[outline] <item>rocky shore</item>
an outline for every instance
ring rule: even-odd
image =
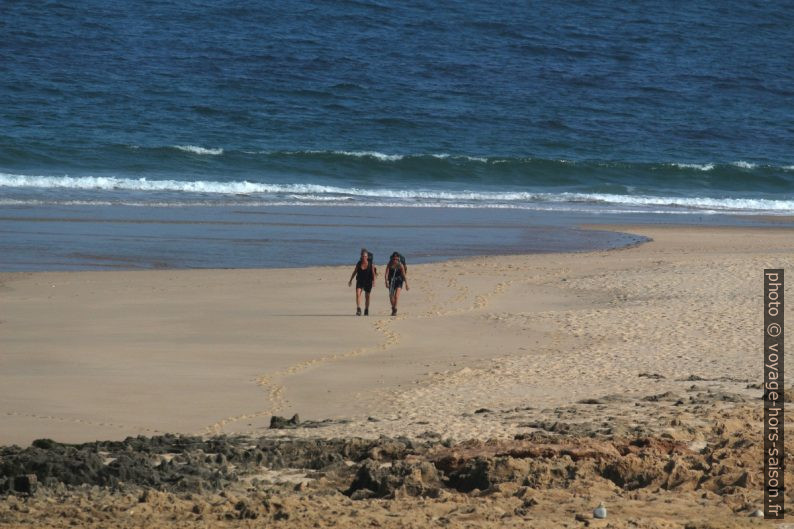
[[[298,437],[276,428],[303,429],[298,417],[272,422],[280,437],[217,436],[208,438],[171,435],[69,445],[42,438],[26,448],[13,446],[0,449],[0,527],[212,527],[223,526],[346,527],[757,527],[753,512],[762,506],[760,426],[762,409],[759,401],[744,394],[716,391],[694,384],[682,395],[667,393],[632,399],[618,395],[587,399],[569,407],[540,411],[546,420],[528,420],[525,432],[511,439],[454,441],[432,431],[417,437],[346,438]],[[528,410],[474,410],[512,418]],[[608,514],[605,519],[594,518],[593,509],[604,501]],[[644,420],[627,415],[630,408],[642,408]]]

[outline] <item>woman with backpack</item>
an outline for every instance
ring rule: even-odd
[[[397,314],[397,305],[403,283],[407,291],[409,288],[407,278],[405,260],[403,256],[397,252],[393,252],[387,265],[387,272],[385,278],[386,286],[389,290],[389,293],[392,310],[391,315],[394,316]]]
[[[377,271],[372,261],[372,255],[366,248],[361,249],[360,259],[356,265],[348,284],[350,286],[354,277],[356,278],[356,302],[357,308],[356,313],[357,317],[361,315],[361,307],[360,309],[362,291],[365,292],[365,303],[364,316],[368,315],[368,311],[370,303],[370,295],[375,278],[377,275]]]

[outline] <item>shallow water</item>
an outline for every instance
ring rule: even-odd
[[[607,231],[579,229],[578,224],[631,222],[791,226],[791,220],[772,222],[756,217],[701,216],[683,215],[570,214],[503,209],[328,207],[174,207],[77,206],[51,206],[47,207],[0,206],[0,271],[106,269],[295,267],[355,264],[362,246],[374,252],[376,265],[385,263],[391,251],[401,251],[411,264],[480,255],[580,251],[614,248],[644,241],[642,237]]]

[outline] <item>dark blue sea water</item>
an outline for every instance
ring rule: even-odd
[[[407,2],[330,1],[322,3],[201,1],[164,2],[142,1],[32,2],[5,0],[0,19],[0,195],[3,204],[317,204],[504,207],[538,209],[689,212],[720,211],[793,213],[794,205],[794,12],[790,3],[737,1],[677,3],[651,2]]]
[[[193,219],[211,216],[220,208],[378,206],[488,209],[622,215],[645,214],[794,213],[794,6],[789,2],[448,2],[327,1],[321,3],[212,1],[154,2],[4,0],[0,6],[0,208],[4,208],[3,231],[22,239],[14,215],[55,218],[57,208],[79,208],[74,218],[122,215],[112,208],[191,208]]]

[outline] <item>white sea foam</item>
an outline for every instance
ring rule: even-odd
[[[174,148],[182,151],[200,155],[220,155],[225,151],[221,148],[206,148],[198,146],[190,145],[175,145]]]
[[[743,161],[737,161],[732,163],[734,166],[745,169],[753,169],[757,167],[757,164],[747,162]]]
[[[348,156],[359,157],[368,157],[377,159],[381,161],[397,161],[402,160],[405,156],[398,154],[386,154],[375,151],[332,151],[336,154]]]
[[[778,200],[766,199],[691,197],[692,198],[674,197],[637,196],[606,194],[591,194],[561,193],[554,196],[553,200],[568,200],[573,202],[584,201],[600,202],[612,204],[624,204],[630,206],[670,206],[692,208],[707,208],[725,211],[741,211],[745,210],[768,211],[794,211],[794,200]]]
[[[314,202],[341,202],[346,201],[353,200],[353,197],[335,196],[330,196],[311,194],[294,194],[288,196],[296,200],[300,200]]]
[[[748,215],[791,215],[794,211],[794,203],[791,208],[775,210],[748,209],[734,210],[723,207],[711,208],[703,207],[670,209],[664,205],[654,208],[647,205],[615,204],[611,206],[595,201],[585,202],[561,202],[495,203],[458,203],[442,201],[426,201],[414,203],[408,203],[399,200],[355,201],[350,197],[320,201],[323,205],[353,207],[400,207],[423,208],[480,209],[505,209],[558,212],[582,212],[602,214],[640,214],[709,215],[730,213]],[[29,206],[33,205],[42,206],[54,205],[73,206],[122,206],[172,208],[189,207],[261,207],[284,206],[316,206],[319,202],[303,195],[285,200],[248,200],[244,202],[231,200],[175,201],[138,201],[126,199],[114,200],[28,200],[0,199],[0,206]]]
[[[707,210],[727,212],[765,212],[794,213],[794,200],[779,200],[755,198],[673,197],[641,195],[623,195],[599,193],[549,193],[514,191],[484,191],[462,190],[365,188],[332,186],[313,184],[279,184],[275,183],[157,180],[105,177],[35,176],[0,173],[0,187],[72,190],[76,192],[111,191],[155,192],[184,194],[184,199],[175,199],[174,202],[189,202],[198,199],[190,194],[218,196],[211,200],[224,201],[223,195],[233,196],[246,195],[243,200],[256,199],[272,204],[277,201],[309,203],[350,203],[384,205],[392,202],[404,206],[425,206],[431,203],[447,207],[513,207],[528,208],[543,205],[579,204],[597,206],[611,205],[626,208],[638,207],[645,208],[685,209],[700,212]],[[108,196],[97,196],[98,200],[106,200]],[[83,197],[58,197],[63,200]],[[153,196],[152,201],[163,199],[159,196]]]
[[[613,207],[583,203],[521,203],[507,204],[430,202],[409,204],[399,201],[380,201],[376,203],[339,200],[326,202],[322,205],[336,205],[348,207],[397,207],[428,208],[473,209],[503,209],[556,212],[579,212],[603,214],[634,214],[703,215],[726,214],[726,209],[675,209],[639,207],[634,208],[625,206]],[[317,202],[303,198],[299,200],[253,200],[244,202],[228,201],[145,201],[123,200],[106,201],[100,200],[16,200],[0,199],[0,206],[46,206],[55,204],[65,206],[120,206],[170,208],[193,207],[238,207],[311,206],[316,206]],[[753,210],[737,212],[746,215],[791,215],[791,210],[772,211]]]
[[[360,158],[372,158],[380,161],[389,162],[394,162],[406,159],[429,157],[445,160],[449,159],[458,160],[464,160],[484,163],[488,163],[489,159],[486,157],[462,155],[455,155],[447,153],[415,154],[388,154],[377,151],[356,151],[336,150],[332,151],[316,150],[309,150],[305,151],[291,151],[277,152],[261,151],[257,152],[243,151],[252,154],[283,154],[290,155],[313,154],[332,154]]]
[[[119,190],[142,191],[179,191],[199,193],[220,193],[233,194],[263,192],[268,192],[270,186],[245,182],[180,181],[168,180],[149,180],[145,178],[135,179],[108,177],[33,176],[0,173],[0,186],[7,187],[53,188],[83,190]]]
[[[684,163],[673,163],[672,165],[679,168],[686,169],[696,169],[702,171],[710,171],[714,169],[714,164],[710,163],[706,164]]]
[[[430,156],[434,158],[441,159],[465,160],[470,161],[474,161],[482,163],[486,163],[490,160],[486,157],[482,157],[463,155],[451,155],[447,153],[430,154]],[[408,157],[420,157],[424,155],[411,155]]]

